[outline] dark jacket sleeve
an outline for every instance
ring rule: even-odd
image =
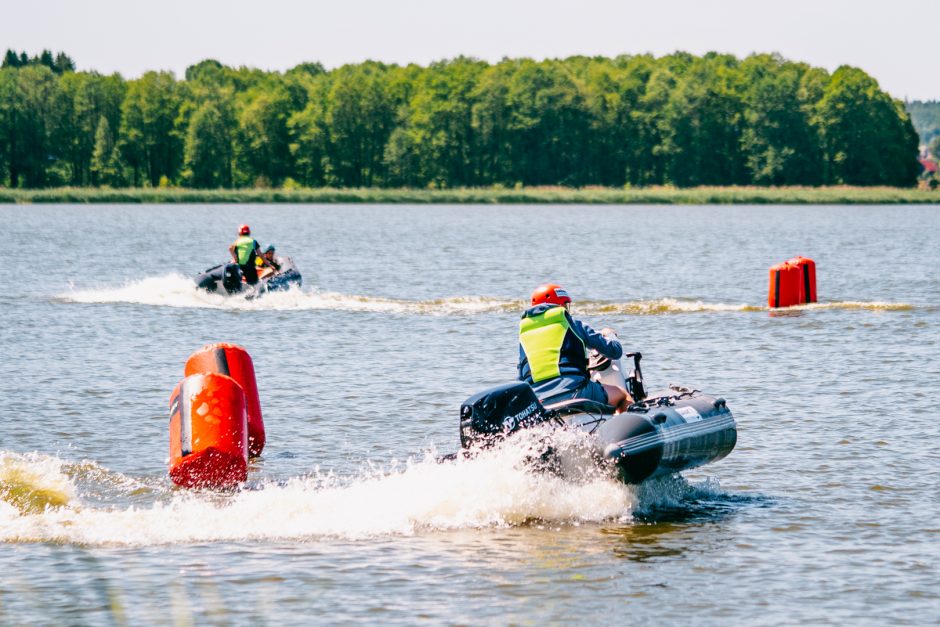
[[[572,327],[575,333],[584,341],[586,346],[596,350],[601,354],[611,359],[619,359],[623,354],[623,349],[621,343],[616,340],[610,340],[595,331],[589,326],[577,320],[571,319]]]

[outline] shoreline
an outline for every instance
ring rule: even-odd
[[[702,205],[721,204],[840,204],[940,204],[940,192],[913,188],[869,187],[708,187],[686,188],[660,187],[636,188],[580,188],[544,187],[516,188],[396,189],[377,188],[229,189],[206,190],[175,188],[60,188],[25,190],[0,188],[0,204],[160,204],[175,203],[202,204],[278,204],[283,203],[306,204],[607,204],[611,205],[652,204]]]

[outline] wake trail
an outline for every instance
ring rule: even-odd
[[[399,299],[298,288],[265,294],[262,298],[247,300],[241,297],[209,293],[197,289],[190,278],[175,274],[128,282],[124,286],[74,290],[59,294],[55,297],[59,302],[89,304],[133,304],[162,307],[211,309],[237,311],[341,311],[408,315],[461,316],[497,313],[517,313],[527,308],[527,301],[485,296],[456,296],[419,300]],[[904,303],[849,301],[814,303],[776,310],[744,303],[711,303],[695,299],[673,298],[660,298],[619,302],[584,300],[577,303],[577,313],[583,315],[611,315],[644,316],[689,314],[832,310],[906,311],[916,309],[914,305]]]

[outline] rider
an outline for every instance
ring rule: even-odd
[[[262,266],[266,262],[269,268],[264,268],[259,275],[259,279],[275,273],[281,269],[281,262],[278,261],[275,255],[276,247],[272,244],[267,246],[263,253],[255,260],[256,266]]]
[[[251,237],[250,227],[246,224],[242,224],[239,228],[239,236],[233,244],[229,246],[229,251],[232,256],[234,262],[238,264],[246,283],[253,285],[257,283],[258,279],[255,260],[258,258],[262,259],[262,265],[267,265],[262,256],[259,243]]]
[[[266,248],[262,254],[262,257],[275,271],[280,270],[281,264],[277,260],[275,253],[276,249],[274,245],[270,243]]]
[[[598,333],[589,326],[571,317],[569,313],[571,298],[561,286],[553,284],[539,286],[533,293],[531,300],[532,307],[525,311],[520,322],[520,358],[518,366],[519,379],[530,384],[540,399],[551,402],[576,398],[589,399],[616,407],[618,413],[626,410],[634,400],[623,388],[592,381],[587,370],[587,353],[590,348],[611,359],[618,359],[624,354],[620,342]]]

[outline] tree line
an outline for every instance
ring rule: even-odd
[[[369,61],[328,70],[318,63],[304,63],[284,72],[228,67],[210,59],[188,67],[182,80],[165,71],[151,71],[136,79],[80,71],[66,54],[46,51],[34,57],[8,50],[0,70],[0,185],[15,188],[67,186],[183,186],[197,188],[324,186],[347,187],[605,186],[796,185],[912,185],[916,182],[918,138],[902,103],[888,95],[862,70],[844,65],[833,72],[763,53],[741,59],[718,53],[565,58],[540,61],[508,58],[494,64],[462,56],[424,66],[401,66]]]

